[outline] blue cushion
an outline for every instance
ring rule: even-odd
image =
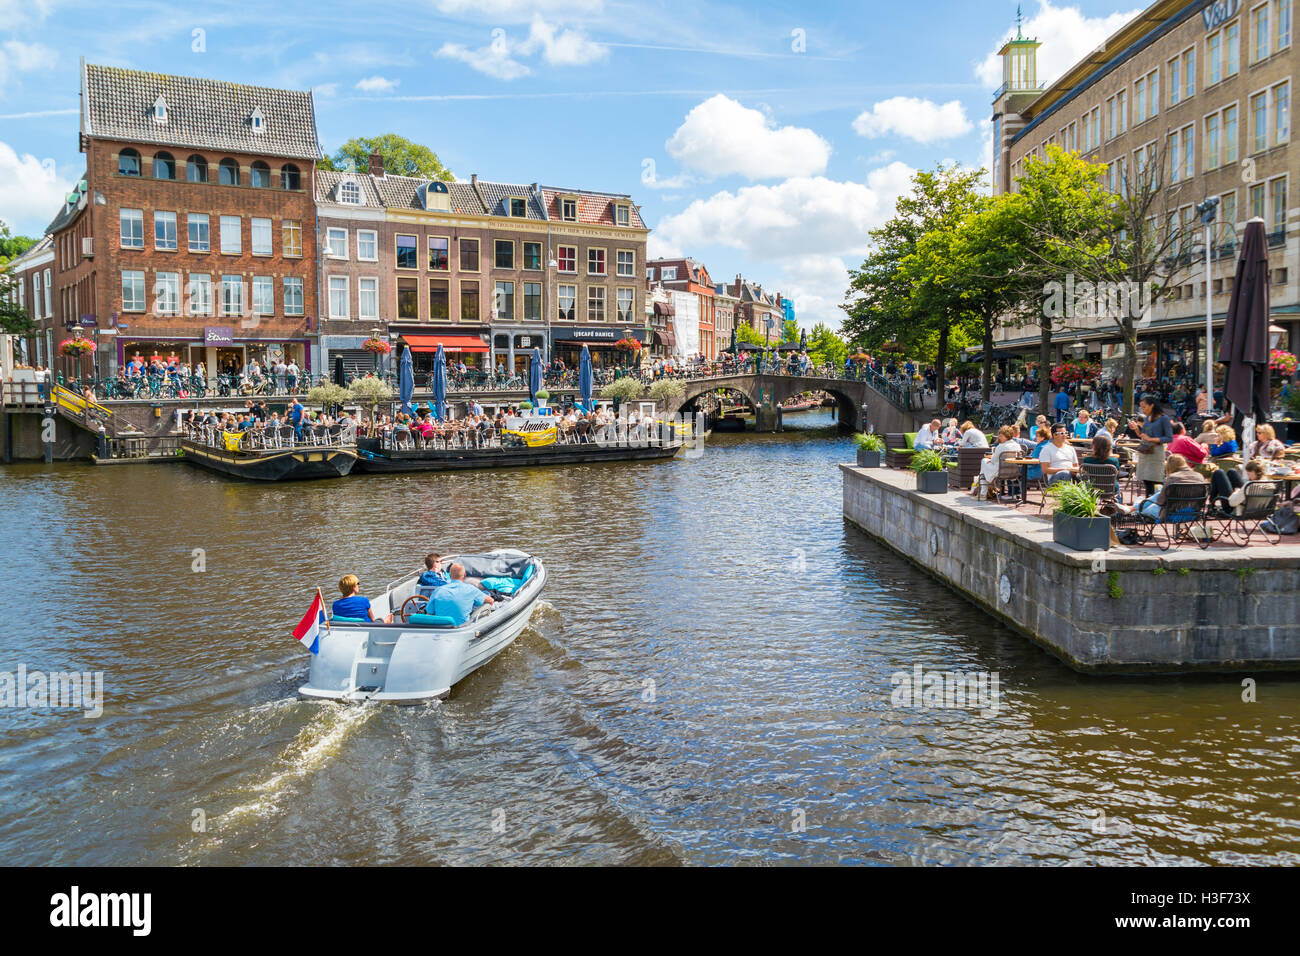
[[[520,580],[520,586],[528,581],[534,573],[535,565],[531,563],[526,566],[522,577]]]
[[[354,618],[335,616],[330,619],[332,624],[346,625],[363,624],[368,624],[373,622]]]
[[[512,594],[522,585],[522,581],[506,577],[489,577],[481,579],[481,586],[486,590],[497,591],[506,594]]]
[[[425,625],[445,627],[453,627],[458,626],[453,618],[445,615],[426,614],[418,613],[409,616],[408,623],[419,625]]]

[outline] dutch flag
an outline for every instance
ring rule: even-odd
[[[318,587],[312,603],[308,610],[293,631],[294,637],[314,654],[319,652],[319,636],[322,625],[328,626],[324,610],[323,598]]]

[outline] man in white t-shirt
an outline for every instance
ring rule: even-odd
[[[1042,466],[1043,474],[1049,484],[1059,481],[1071,480],[1078,467],[1077,451],[1066,441],[1067,431],[1065,424],[1055,424],[1052,430],[1052,441],[1043,445],[1038,457]]]
[[[942,424],[939,419],[935,419],[927,425],[923,425],[916,435],[913,448],[917,450],[931,449],[939,440]]]

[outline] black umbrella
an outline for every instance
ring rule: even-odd
[[[334,384],[341,386],[345,385],[345,377],[343,357],[340,355],[335,355],[333,365],[333,380]]]
[[[806,350],[807,346],[807,330],[801,330],[800,341],[800,351]]]
[[[1268,329],[1269,323],[1269,259],[1263,219],[1256,218],[1247,222],[1218,360],[1226,366],[1224,394],[1238,409],[1238,420],[1243,415],[1251,415],[1257,423],[1265,420],[1270,406]]]

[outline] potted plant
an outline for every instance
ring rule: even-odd
[[[362,348],[366,351],[379,355],[388,355],[391,351],[391,344],[383,339],[373,335],[362,342]]]
[[[854,441],[857,447],[857,463],[859,467],[880,468],[885,447],[883,439],[875,433],[860,433],[854,435]]]
[[[66,356],[80,356],[88,354],[94,351],[95,347],[94,343],[89,340],[78,338],[62,340],[59,347],[60,353]]]
[[[916,474],[918,491],[927,494],[939,494],[948,492],[948,477],[942,456],[936,450],[924,449],[912,455],[909,466]]]
[[[624,376],[604,386],[600,392],[600,397],[613,403],[616,412],[622,403],[631,401],[641,397],[644,391],[643,387],[640,382],[629,376]]]
[[[1101,492],[1090,484],[1083,482],[1059,482],[1048,487],[1048,493],[1054,500],[1055,508],[1053,516],[1053,541],[1077,551],[1109,550],[1111,538],[1111,518],[1099,514],[1102,502]]]
[[[540,411],[544,411],[547,406],[549,397],[549,393],[546,389],[539,389],[536,393],[537,404]]]

